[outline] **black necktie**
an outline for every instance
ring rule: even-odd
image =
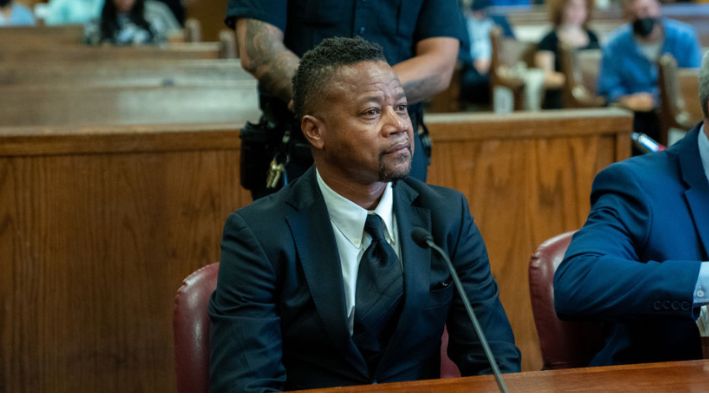
[[[403,293],[403,283],[402,270],[398,257],[393,249],[386,241],[384,235],[384,224],[381,218],[375,214],[368,214],[364,229],[372,238],[370,246],[366,249],[360,262],[357,280],[355,310],[353,334],[353,340],[368,363],[371,373],[375,370],[381,355],[387,345],[398,319],[399,306]]]

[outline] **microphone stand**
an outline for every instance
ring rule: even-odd
[[[500,371],[492,352],[490,349],[485,336],[470,303],[455,269],[448,256],[441,248],[434,243],[429,233],[426,231],[425,241],[419,243],[418,237],[413,237],[417,244],[423,243],[434,250],[443,258],[447,265],[457,290],[462,300],[467,313],[472,323],[475,332],[479,339],[486,357],[490,365],[500,392],[505,393],[509,392]]]

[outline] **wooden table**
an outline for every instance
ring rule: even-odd
[[[589,392],[709,392],[709,360],[597,367],[527,372],[503,375],[510,392],[570,392],[574,393]],[[379,393],[402,392],[420,392],[424,393],[437,392],[451,393],[456,392],[498,392],[493,376],[475,376],[459,378],[390,383],[312,390],[307,392],[375,392]]]

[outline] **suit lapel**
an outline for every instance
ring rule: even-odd
[[[394,194],[394,211],[398,228],[398,237],[401,251],[404,274],[404,295],[403,308],[398,321],[397,326],[379,364],[378,369],[387,369],[391,360],[402,360],[399,348],[405,334],[411,331],[414,320],[428,296],[429,292],[430,279],[431,254],[430,250],[422,248],[415,244],[410,236],[414,227],[421,227],[429,231],[431,230],[430,210],[415,206],[413,202],[419,194],[402,180],[396,183]]]
[[[340,260],[327,209],[317,184],[313,167],[303,175],[288,202],[296,211],[286,217],[291,231],[309,290],[314,302],[317,312],[325,325],[329,336],[337,348],[343,352],[360,372],[363,377],[367,377],[366,363],[350,338],[347,324],[343,280]]]
[[[682,176],[689,188],[685,192],[685,196],[692,215],[694,223],[703,244],[705,256],[709,256],[709,183],[704,171],[697,143],[699,131],[699,126],[696,126],[678,145],[678,159],[680,166]]]

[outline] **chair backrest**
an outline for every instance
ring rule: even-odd
[[[216,286],[219,263],[213,263],[201,268],[185,278],[176,295],[173,322],[176,368],[177,392],[208,392],[209,342],[209,319],[207,310],[209,299]]]
[[[603,106],[605,102],[604,98],[599,96],[595,95],[595,91],[596,81],[600,66],[600,50],[588,50],[578,51],[561,42],[559,54],[562,71],[565,76],[565,81],[562,89],[564,104],[565,108],[576,108],[599,107]],[[580,61],[581,56],[585,59],[585,63]]]
[[[511,90],[513,96],[514,106],[514,110],[523,110],[525,106],[524,99],[524,90],[525,84],[524,79],[520,72],[520,68],[524,69],[533,64],[533,60],[536,49],[535,43],[521,41],[511,38],[505,38],[499,27],[494,27],[490,32],[490,39],[492,49],[490,71],[491,90],[495,90],[496,87],[503,87]]]
[[[570,231],[556,236],[542,243],[532,256],[529,265],[529,280],[531,300],[534,318],[540,342],[543,362],[543,369],[555,369],[587,366],[592,358],[600,349],[605,338],[606,330],[600,322],[569,322],[560,320],[557,316],[554,307],[554,300],[553,279],[555,270],[561,262],[567,249],[574,231]]]
[[[661,128],[660,143],[664,145],[669,145],[668,135],[671,128],[676,128],[682,130],[687,130],[691,128],[696,121],[693,121],[686,109],[686,104],[680,92],[677,61],[669,54],[665,54],[658,60],[658,83],[660,102],[660,114]]]
[[[209,328],[208,305],[210,297],[216,286],[219,263],[212,263],[197,270],[185,278],[176,295],[173,321],[176,369],[177,391],[197,393],[208,391],[209,379],[208,371],[209,365]],[[460,373],[457,367],[447,356],[447,347],[448,337],[447,330],[444,329],[441,344],[441,378],[459,377]]]

